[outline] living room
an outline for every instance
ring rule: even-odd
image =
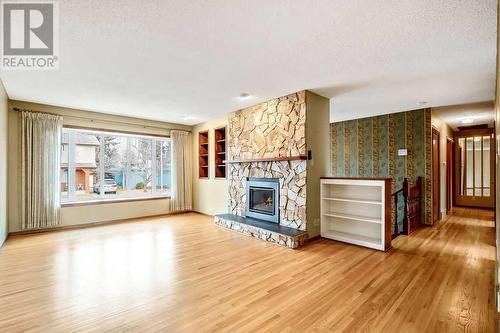
[[[498,119],[498,1],[383,2],[261,2],[105,1],[2,1],[2,64],[0,77],[0,332],[33,332],[257,332],[361,331],[378,332],[462,331],[496,332],[498,328],[498,233],[497,222]]]

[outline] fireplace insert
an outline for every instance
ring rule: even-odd
[[[245,210],[246,217],[250,217],[275,223],[279,223],[279,179],[275,178],[247,178],[247,185],[246,189],[247,199]]]

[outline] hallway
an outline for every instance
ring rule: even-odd
[[[497,332],[497,316],[494,297],[495,245],[492,211],[457,208],[451,216],[431,227],[426,227],[409,236],[401,236],[393,241],[393,249],[386,253],[324,239],[315,239],[296,251],[227,231],[214,225],[212,218],[194,213],[136,220],[132,222],[81,229],[11,237],[0,251],[0,332],[68,332],[72,331],[87,332],[157,331],[170,332],[254,332],[258,331],[315,332]]]
[[[399,237],[392,242],[397,256],[404,254],[412,257],[411,266],[417,264],[413,289],[415,297],[413,301],[402,304],[399,309],[408,314],[415,325],[433,332],[463,331],[478,332],[497,332],[497,324],[498,316],[495,309],[495,235],[493,210],[454,207],[450,215],[439,221],[432,227],[426,227],[409,236]]]

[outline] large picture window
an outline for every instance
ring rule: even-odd
[[[126,199],[159,196],[170,196],[171,173],[171,153],[170,138],[153,137],[64,128],[62,133],[61,162],[61,202],[66,203],[114,199]]]

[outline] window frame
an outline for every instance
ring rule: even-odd
[[[96,172],[99,176],[99,180],[104,180],[106,171],[104,160],[105,156],[104,148],[105,142],[104,138],[108,136],[127,137],[127,146],[126,148],[127,170],[129,170],[130,144],[131,138],[140,139],[150,139],[152,147],[150,159],[151,165],[151,190],[147,196],[116,198],[110,198],[106,199],[104,196],[103,186],[99,186],[99,198],[86,200],[76,200],[75,174],[76,170],[76,147],[74,141],[74,135],[68,134],[68,161],[67,165],[68,189],[67,197],[63,203],[61,199],[61,207],[68,207],[128,202],[167,199],[171,199],[171,192],[168,194],[157,192],[156,157],[156,148],[158,142],[167,141],[171,143],[170,137],[166,135],[162,135],[114,130],[65,125],[62,130],[69,130],[69,133],[77,133],[77,132],[95,135],[99,140],[100,144],[99,149],[99,164],[97,165]],[[170,163],[172,163],[172,150],[170,145]]]

